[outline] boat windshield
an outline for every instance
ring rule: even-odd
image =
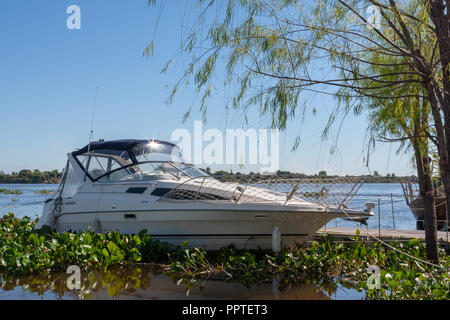
[[[98,149],[98,150],[87,152],[77,156],[77,159],[85,172],[94,180],[104,175],[109,172],[131,165],[133,163],[127,151],[112,150],[106,149]]]
[[[107,149],[98,149],[80,154],[76,156],[79,163],[93,181],[106,182],[141,180],[164,180],[169,179],[180,180],[184,178],[193,178],[203,176],[207,176],[207,174],[192,165],[185,163],[182,159],[180,150],[177,146],[172,144],[148,141],[140,143],[136,145],[128,151]]]
[[[179,163],[155,161],[149,161],[147,162],[138,163],[111,172],[104,175],[97,180],[100,182],[109,182],[132,181],[170,180],[179,180],[203,176],[207,174],[194,167],[184,163]]]
[[[149,141],[140,143],[131,149],[131,152],[135,158],[138,163],[153,161],[181,162],[183,162],[182,159],[181,152],[178,146],[172,144],[153,141]]]

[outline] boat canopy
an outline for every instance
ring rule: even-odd
[[[150,152],[161,153],[167,153],[172,154],[175,150],[181,158],[178,146],[172,143],[159,140],[148,140],[126,139],[121,140],[103,141],[104,140],[96,141],[92,142],[83,148],[72,153],[75,156],[83,154],[89,151],[102,150],[110,150],[126,152],[129,154],[136,152],[139,154],[144,150],[147,150],[150,154]]]
[[[72,154],[75,159],[89,178],[93,181],[105,182],[131,180],[146,180],[160,178],[164,176],[179,179],[183,176],[194,177],[206,174],[202,171],[188,164],[183,161],[179,147],[173,143],[157,140],[129,140],[102,141],[94,142],[81,149],[73,152]]]

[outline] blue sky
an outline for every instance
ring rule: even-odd
[[[171,1],[164,10],[158,25],[154,58],[144,58],[142,52],[153,36],[157,17],[157,8],[148,8],[145,0],[121,1],[91,0],[48,0],[42,1],[6,0],[0,2],[0,155],[0,170],[7,172],[16,171],[24,168],[46,170],[63,168],[67,153],[87,144],[96,87],[99,87],[94,122],[94,139],[151,138],[169,140],[173,130],[180,128],[193,129],[193,121],[202,119],[197,111],[183,124],[182,118],[188,107],[198,101],[190,88],[181,90],[172,105],[165,104],[171,88],[182,71],[181,65],[166,74],[159,73],[166,61],[174,55],[180,44],[181,10]],[[317,115],[308,115],[304,121],[297,119],[290,122],[287,130],[280,135],[280,169],[308,173],[316,173],[321,170],[336,174],[369,174],[363,160],[364,137],[367,124],[365,117],[347,117],[340,135],[337,154],[331,156],[328,151],[333,141],[321,142],[321,134],[329,114],[336,102],[331,97],[317,95],[312,102],[318,111]],[[398,175],[414,174],[409,155],[395,155],[397,145],[382,145],[372,154],[370,168],[384,174],[394,172]],[[208,121],[204,129],[217,128],[225,132],[226,128],[240,127],[243,114],[224,111],[227,94],[219,89],[209,105]],[[70,30],[66,28],[67,7],[74,4],[81,8],[81,30]],[[268,122],[251,113],[248,128],[264,128]],[[299,133],[302,141],[297,152],[290,151],[295,139]],[[229,169],[229,166],[217,166],[212,169]]]

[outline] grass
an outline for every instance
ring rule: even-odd
[[[368,247],[356,236],[350,244],[335,243],[326,235],[306,247],[299,245],[293,248],[285,248],[277,255],[271,251],[255,250],[237,250],[233,245],[211,253],[199,248],[178,247],[152,239],[144,230],[134,235],[124,235],[111,231],[106,234],[99,234],[92,231],[59,234],[52,230],[32,231],[36,222],[27,217],[18,219],[11,213],[0,218],[0,274],[17,277],[31,275],[42,275],[65,271],[69,265],[76,265],[85,270],[92,268],[106,271],[112,268],[129,266],[141,263],[157,265],[162,271],[186,285],[198,283],[215,275],[222,275],[225,280],[239,282],[247,286],[264,282],[275,278],[280,279],[281,284],[303,283],[330,284],[337,279],[365,292],[368,299],[450,299],[450,260],[444,251],[440,250],[442,268],[432,267],[377,243]],[[412,240],[407,243],[390,243],[396,248],[416,258],[425,259],[425,247],[417,240]],[[366,271],[371,264],[380,268],[380,289],[371,289],[367,282],[371,274]]]

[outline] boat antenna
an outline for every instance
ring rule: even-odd
[[[92,113],[90,131],[89,140],[87,154],[89,155],[91,143],[93,139],[93,129],[94,117],[95,113],[96,103],[98,92],[99,87],[97,85],[96,90],[96,92],[94,100],[93,110]],[[85,166],[85,171],[84,180],[86,180],[87,171],[88,161]]]
[[[93,108],[91,120],[90,133],[88,148],[88,154],[90,150],[90,146],[93,139],[93,129],[94,117],[95,113],[96,103],[98,92],[98,87],[96,87],[96,93],[95,95]]]

